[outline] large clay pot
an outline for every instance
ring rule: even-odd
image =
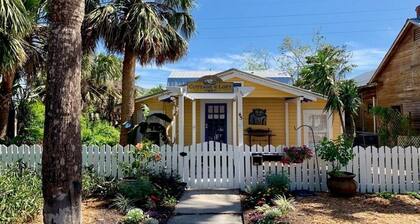
[[[354,180],[355,174],[348,172],[340,172],[337,174],[333,173],[335,174],[330,173],[327,181],[327,185],[329,190],[333,195],[342,196],[350,196],[354,195],[357,191],[358,183]]]

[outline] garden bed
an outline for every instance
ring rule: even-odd
[[[89,224],[106,223],[117,223],[123,219],[123,215],[115,209],[109,208],[111,202],[106,200],[96,199],[89,199],[82,202],[82,217],[83,223]],[[31,223],[36,224],[43,224],[42,217],[42,213]]]
[[[320,193],[313,196],[295,198],[295,210],[289,213],[283,220],[285,222],[302,224],[307,223],[394,223],[420,223],[420,200],[408,195],[396,195],[388,199],[374,195],[360,194],[350,198],[342,198],[332,197],[327,193]],[[245,223],[250,224],[248,214],[254,210],[247,210],[244,213]]]

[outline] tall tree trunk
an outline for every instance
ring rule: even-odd
[[[7,135],[7,130],[9,119],[9,115],[13,92],[13,84],[15,75],[15,71],[11,71],[4,74],[0,89],[0,140],[5,140]]]
[[[134,112],[134,105],[135,101],[134,97],[135,93],[135,74],[136,56],[135,52],[132,51],[130,47],[126,47],[125,51],[123,64],[122,89],[122,95],[121,118],[121,123],[124,124],[124,122],[129,121],[131,122],[131,118]],[[122,124],[120,135],[120,145],[126,145],[128,140],[128,133],[129,129],[125,128]]]
[[[82,151],[80,131],[81,93],[80,85],[81,77],[81,62],[82,58],[81,27],[84,14],[84,0],[51,0],[49,6],[50,33],[48,44],[47,88],[45,112],[44,137],[42,160],[42,187],[44,200],[43,219],[44,223],[71,224],[81,223],[81,173]]]

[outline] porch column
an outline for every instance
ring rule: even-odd
[[[172,130],[171,139],[172,143],[175,143],[176,137],[176,127],[177,119],[176,114],[177,116],[176,112],[177,108],[176,109],[177,105],[175,104],[174,103],[172,110],[172,116],[173,114],[172,119],[173,117],[172,122],[172,128],[171,132]]]
[[[301,101],[301,97],[297,97],[299,98],[296,98],[296,128],[300,127],[302,124],[302,118]],[[298,146],[302,145],[302,129],[300,129],[296,131],[296,145]]]
[[[285,102],[285,145],[288,146],[289,146],[289,115],[288,110],[289,112],[288,102]]]
[[[377,116],[373,115],[373,132],[376,133],[376,117]],[[376,107],[376,100],[374,96],[372,98],[372,104],[373,108]]]
[[[232,141],[233,139],[232,145],[237,146],[237,138],[238,134],[237,129],[237,115],[238,117],[237,110],[237,103],[235,98],[232,103]]]
[[[192,100],[192,144],[195,148],[196,140],[196,100]]]
[[[238,146],[243,146],[244,144],[243,133],[244,135],[243,128],[243,99],[242,95],[240,91],[238,91],[237,94],[237,109],[238,127]]]
[[[181,150],[184,146],[184,95],[181,93],[180,97],[179,95],[178,114],[178,145]]]

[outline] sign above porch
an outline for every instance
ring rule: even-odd
[[[234,89],[233,86],[233,82],[224,82],[221,78],[217,76],[212,75],[210,76],[205,76],[201,78],[196,81],[188,83],[187,87],[187,91],[190,93],[233,93]]]

